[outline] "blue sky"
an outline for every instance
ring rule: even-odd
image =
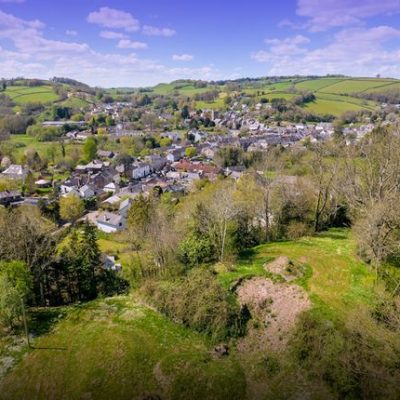
[[[205,0],[199,2],[164,0],[133,1],[123,0],[81,0],[57,1],[35,0],[0,0],[0,77],[13,77],[18,76],[48,78],[54,76],[66,76],[99,86],[143,86],[185,78],[216,80],[273,75],[339,73],[360,76],[387,76],[400,78],[400,0],[293,0],[285,1],[249,0],[245,1]]]

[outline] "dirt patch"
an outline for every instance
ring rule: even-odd
[[[279,256],[273,261],[264,265],[264,269],[268,272],[283,277],[287,281],[292,281],[304,275],[305,269],[304,265],[301,263],[291,261],[288,257],[284,256]]]
[[[0,358],[0,377],[2,377],[6,372],[12,368],[15,362],[15,360],[14,358],[10,356],[8,356]]]
[[[162,369],[161,362],[158,362],[155,366],[153,370],[153,373],[158,383],[164,392],[166,392],[171,383],[171,379],[163,373]]]
[[[284,283],[275,283],[271,280],[259,277],[244,281],[244,283],[237,289],[240,305],[247,305],[252,315],[252,321],[249,322],[249,332],[239,345],[239,349],[250,351],[258,348],[278,350],[284,347],[288,339],[289,333],[294,326],[299,315],[311,306],[310,301],[305,291],[297,285]]]

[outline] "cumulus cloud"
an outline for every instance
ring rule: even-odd
[[[172,57],[173,60],[176,61],[181,61],[188,62],[193,60],[194,58],[194,56],[193,55],[185,54],[174,54]]]
[[[309,43],[302,39],[289,38],[281,40],[268,40],[269,48],[265,50],[260,50],[251,54],[251,58],[257,62],[266,63],[269,67],[268,73],[281,75],[300,74],[314,74],[341,73],[362,76],[369,76],[377,74],[396,76],[400,75],[400,52],[396,49],[388,50],[385,45],[388,41],[400,39],[400,30],[387,26],[380,26],[371,28],[358,27],[342,29],[333,36],[331,42],[324,46],[315,49],[307,49],[301,46],[298,52],[286,51],[282,44],[291,46],[295,42],[301,42],[303,46]]]
[[[7,78],[15,77],[16,74],[29,77],[67,76],[91,84],[105,87],[130,86],[148,86],[164,81],[179,79],[212,79],[217,80],[223,78],[221,72],[213,66],[206,66],[198,68],[170,68],[155,60],[141,58],[130,52],[100,52],[93,49],[86,43],[58,41],[47,38],[43,33],[44,24],[39,21],[31,21],[23,20],[12,15],[0,11],[0,67],[1,75]],[[14,49],[9,49],[11,42]],[[7,47],[3,46],[2,39]]]
[[[143,34],[150,36],[156,36],[171,37],[175,35],[176,31],[172,29],[168,28],[162,28],[146,25],[144,25],[142,30]]]
[[[119,41],[117,47],[121,49],[145,49],[149,46],[146,43],[138,41],[134,41],[127,39],[123,39]]]
[[[364,19],[375,16],[385,14],[400,13],[400,0],[323,0],[298,0],[296,14],[302,17],[308,18],[307,27],[312,31],[316,32],[326,30],[333,27],[344,27],[354,25],[360,25]]]
[[[117,29],[123,29],[129,32],[138,31],[140,28],[140,24],[138,20],[131,14],[122,10],[114,9],[107,7],[102,7],[97,11],[92,12],[87,16],[87,21],[90,23],[99,25],[103,27]]]
[[[108,31],[101,31],[99,35],[101,37],[107,39],[126,39],[128,36],[125,34],[120,32]]]

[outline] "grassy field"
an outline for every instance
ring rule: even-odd
[[[336,78],[322,78],[318,79],[312,79],[301,81],[295,84],[296,88],[300,90],[305,90],[316,91],[324,89],[329,87],[330,86],[342,81],[344,79]]]
[[[317,97],[315,101],[308,103],[304,106],[305,109],[318,114],[330,114],[336,116],[340,115],[347,111],[360,111],[367,108],[360,105],[350,102],[344,100],[340,101],[334,100],[328,100],[321,98]]]
[[[305,287],[317,304],[323,304],[331,309],[341,313],[354,307],[360,302],[369,304],[372,299],[372,289],[374,281],[374,275],[363,262],[357,259],[355,242],[347,230],[333,229],[328,232],[314,237],[307,237],[295,242],[288,241],[263,245],[254,248],[252,252],[248,253],[233,271],[220,274],[221,281],[227,288],[237,279],[244,276],[250,277],[255,276],[268,276],[264,269],[264,264],[279,256],[284,255],[293,261],[302,262],[311,268],[310,273],[306,280],[302,279],[299,283]]]
[[[133,399],[147,393],[164,393],[170,399],[208,398],[221,399],[239,399],[244,397],[245,385],[244,374],[234,357],[221,360],[213,359],[210,354],[210,345],[206,338],[174,323],[148,308],[125,297],[97,301],[84,305],[69,308],[66,317],[57,325],[52,333],[37,339],[31,352],[4,380],[0,385],[0,399],[76,399],[80,398],[111,399]]]
[[[141,303],[139,298],[131,295],[98,300],[82,305],[46,310],[57,322],[43,330],[34,341],[34,348],[28,351],[25,357],[16,357],[17,364],[0,382],[0,399],[68,399],[87,398],[106,399],[111,398],[132,399],[144,394],[157,393],[167,399],[209,398],[216,399],[236,399],[251,398],[248,385],[250,375],[252,383],[258,375],[265,384],[266,374],[265,366],[252,362],[243,351],[236,351],[232,342],[230,356],[218,360],[211,355],[212,346],[209,339],[171,321]],[[306,274],[295,282],[307,290],[315,310],[320,310],[329,318],[338,318],[356,310],[360,304],[369,305],[373,302],[374,275],[365,264],[357,258],[355,242],[348,230],[335,229],[314,237],[307,237],[295,242],[283,242],[261,245],[246,253],[232,270],[218,273],[219,278],[225,287],[230,287],[239,277],[272,276],[264,270],[264,264],[282,255],[306,266]],[[122,252],[126,250],[125,244],[101,236],[99,244],[103,251],[118,250]],[[0,349],[0,358],[5,355],[5,343]],[[26,353],[26,347],[21,353]]]
[[[47,85],[42,85],[40,86],[31,87],[25,86],[11,86],[6,88],[5,94],[11,98],[11,100],[18,104],[33,103],[44,103],[53,102],[59,99],[58,95],[54,92],[52,87]]]
[[[375,79],[346,79],[348,80],[343,80],[337,83],[321,89],[319,90],[322,92],[337,94],[348,94],[370,90],[377,87],[384,86],[391,83],[398,82],[393,80]]]
[[[49,148],[53,147],[55,150],[55,156],[57,157],[61,156],[61,145],[57,142],[39,142],[35,137],[31,136],[24,134],[26,135],[12,135],[8,140],[9,143],[14,146],[13,154],[18,161],[28,149],[32,149],[36,150],[41,157],[49,156],[48,155]],[[70,143],[65,146],[67,156],[73,148],[81,151],[82,145],[78,143]]]

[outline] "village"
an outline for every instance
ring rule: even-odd
[[[222,113],[210,110],[190,114],[184,123],[188,130],[160,132],[161,137],[169,139],[170,145],[153,149],[151,153],[143,157],[133,158],[128,162],[118,164],[118,154],[110,150],[98,149],[94,158],[86,164],[80,164],[75,167],[68,178],[60,182],[53,181],[45,171],[41,171],[39,178],[34,182],[35,187],[41,189],[52,188],[53,197],[33,195],[24,196],[21,190],[6,190],[0,193],[0,205],[13,207],[23,204],[38,205],[44,202],[57,201],[59,197],[75,196],[92,205],[83,218],[96,225],[99,230],[109,233],[125,229],[129,207],[137,196],[142,195],[147,196],[156,190],[162,193],[169,192],[178,197],[190,192],[196,182],[204,179],[212,182],[220,177],[240,178],[246,169],[246,165],[217,165],[214,160],[219,149],[227,147],[239,149],[246,153],[264,153],[272,146],[303,146],[307,143],[313,143],[330,138],[334,134],[333,124],[328,122],[309,124],[290,124],[269,126],[260,122],[248,108],[234,104],[229,111]],[[108,115],[116,122],[114,126],[107,128],[107,136],[116,139],[126,136],[143,136],[145,132],[126,129],[122,116],[122,109],[132,106],[128,103],[116,103],[92,106],[91,115]],[[96,133],[87,128],[85,121],[61,121],[44,121],[42,127],[61,127],[66,124],[72,124],[76,128],[65,134],[65,141],[83,143],[92,137],[96,137]],[[1,177],[23,183],[30,172],[28,166],[12,164],[3,157]],[[189,128],[195,116],[209,119],[215,127],[224,129],[224,134],[211,132],[195,128]],[[366,124],[346,128],[346,135],[360,138],[373,129],[373,124]],[[159,120],[168,120],[171,115],[159,115]],[[258,112],[264,105],[257,103],[255,108]]]

